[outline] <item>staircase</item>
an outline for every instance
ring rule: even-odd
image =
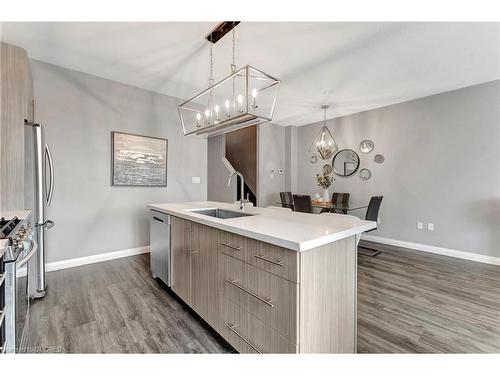
[[[257,154],[257,126],[246,127],[232,132],[225,135],[225,157],[234,169],[243,174],[245,182],[244,190],[245,198],[248,196],[250,201],[256,206],[257,204]],[[240,194],[240,190],[238,187],[237,192],[237,200],[241,199]],[[239,177],[237,183],[240,184]]]

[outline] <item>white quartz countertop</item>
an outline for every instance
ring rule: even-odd
[[[269,208],[247,207],[244,212],[253,215],[245,217],[222,219],[208,216],[194,212],[196,209],[221,208],[235,211],[239,211],[235,205],[226,203],[207,201],[199,202],[167,203],[147,204],[150,209],[237,234],[297,251],[305,251],[376,228],[376,222],[362,220],[354,216],[337,214],[309,214]]]

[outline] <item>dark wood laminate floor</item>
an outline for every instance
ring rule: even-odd
[[[391,248],[374,258],[359,255],[358,282],[358,353],[439,353],[500,352],[500,267],[413,251]],[[67,352],[98,352],[111,353],[134,352],[193,353],[223,353],[232,352],[231,348],[189,310],[149,275],[149,255],[142,255],[48,273],[49,292],[45,299],[35,302],[31,311],[29,345],[42,351],[46,349]]]
[[[373,353],[500,353],[500,266],[490,265],[416,251],[404,250],[378,244],[372,247],[388,249],[376,257],[358,256],[358,352]]]
[[[182,303],[165,289],[160,283],[151,278],[149,268],[149,255],[145,254],[64,270],[47,273],[48,295],[42,300],[35,301],[31,309],[28,345],[38,351],[61,351],[65,353],[226,353],[233,352],[232,348],[224,341]]]

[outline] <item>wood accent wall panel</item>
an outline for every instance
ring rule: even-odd
[[[300,253],[300,353],[356,353],[356,282],[357,252],[355,235],[351,237]]]
[[[30,68],[26,52],[24,49],[8,44],[0,42],[0,151],[0,209],[6,210],[11,209],[24,209],[24,131],[24,119],[33,119],[33,88]]]

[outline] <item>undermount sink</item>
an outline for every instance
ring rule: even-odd
[[[253,216],[252,214],[247,214],[247,213],[228,210],[217,208],[213,209],[205,209],[191,210],[191,212],[200,214],[217,218],[222,219],[226,219],[242,217]]]

